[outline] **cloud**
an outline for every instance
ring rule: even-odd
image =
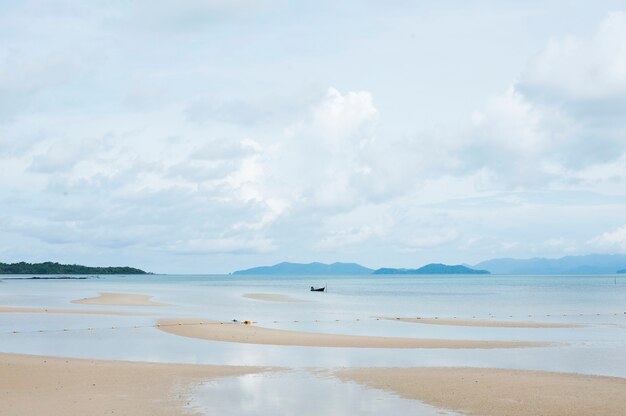
[[[420,231],[420,236],[417,236],[404,241],[402,249],[409,252],[438,247],[454,242],[459,238],[458,234],[453,230],[429,230],[425,229]]]
[[[461,143],[459,154],[466,168],[475,169],[486,167],[496,173],[505,181],[515,185],[544,181],[546,176],[551,176],[549,170],[553,165],[559,165],[567,160],[568,145],[575,125],[556,109],[537,105],[525,97],[512,86],[507,92],[490,100],[484,110],[474,113],[472,126],[468,133],[469,137],[466,143]]]
[[[337,140],[347,139],[360,131],[365,125],[373,120],[377,116],[378,112],[373,103],[373,99],[371,93],[364,91],[350,91],[343,95],[336,89],[331,87],[328,90],[325,100],[314,110],[312,124],[318,128],[322,136]]]
[[[589,240],[587,243],[597,248],[602,250],[606,250],[614,252],[626,252],[626,224],[614,230],[605,232]]]
[[[589,38],[573,37],[553,38],[541,52],[533,58],[523,74],[520,83],[522,88],[536,94],[552,96],[556,100],[591,101],[595,102],[615,99],[626,102],[626,30],[626,12],[619,11],[611,13],[601,22],[593,35]]]
[[[179,255],[205,255],[226,253],[235,254],[259,254],[268,253],[276,249],[276,247],[271,240],[263,237],[256,237],[241,236],[237,237],[228,237],[209,239],[200,239],[175,241],[164,246],[161,249],[168,253],[173,253]]]
[[[374,177],[374,168],[370,158],[374,150],[371,130],[378,114],[368,91],[342,93],[331,87],[324,98],[304,111],[253,160],[249,160],[233,178],[233,185],[240,189],[245,189],[249,199],[266,200],[282,200],[285,205],[306,204],[312,208],[335,209],[347,209],[362,201],[367,201],[374,189],[370,186],[377,181],[368,179]]]
[[[599,25],[594,34],[588,38],[578,37],[552,38],[541,52],[531,59],[518,80],[505,93],[492,97],[485,107],[472,115],[472,126],[464,135],[467,139],[458,141],[449,147],[459,157],[461,169],[485,168],[492,172],[501,185],[509,187],[532,187],[544,184],[568,186],[589,182],[584,173],[619,160],[626,152],[626,120],[623,116],[626,108],[626,12],[615,12],[609,14]]]

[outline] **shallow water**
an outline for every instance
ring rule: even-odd
[[[453,416],[457,414],[427,405],[418,401],[405,399],[383,391],[368,389],[355,383],[340,381],[332,376],[301,371],[284,371],[251,374],[206,382],[196,389],[189,407],[221,415],[261,416],[278,414],[285,415],[311,416],[324,415],[386,415]]]
[[[283,414],[332,413],[353,413],[349,404],[366,402],[380,413],[425,414],[434,410],[413,401],[408,401],[363,387],[310,373],[304,368],[447,366],[483,367],[540,370],[626,377],[626,278],[609,276],[422,276],[308,277],[193,276],[108,276],[90,280],[0,280],[0,306],[141,312],[153,316],[119,316],[59,314],[0,313],[0,352],[7,352],[87,358],[164,362],[268,366],[301,369],[294,372],[268,373],[217,380],[205,385],[194,394],[193,405],[201,408],[210,402],[213,409],[233,400],[214,401],[216,397],[235,397],[245,394],[246,400],[233,414],[272,414],[277,409],[291,409]],[[295,347],[218,342],[181,337],[163,332],[153,326],[162,317],[252,320],[263,326],[294,330],[344,334],[453,339],[543,341],[552,343],[549,347],[508,349],[379,349]],[[518,328],[472,327],[418,324],[375,319],[380,316],[397,317],[429,317],[585,324],[578,328]],[[95,296],[101,292],[135,293],[154,296],[154,300],[173,306],[131,307],[71,304],[70,300]],[[245,298],[245,293],[277,293],[308,301],[304,303],[270,302]],[[337,393],[332,400],[312,407],[304,405],[310,392],[324,394]],[[328,284],[329,293],[311,293],[308,287]],[[232,403],[217,413],[227,414]],[[281,390],[277,398],[271,391]]]

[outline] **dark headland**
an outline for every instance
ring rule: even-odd
[[[32,263],[20,262],[11,264],[5,263],[0,263],[0,274],[35,274],[39,275],[54,274],[70,275],[75,274],[87,274],[106,275],[119,274],[123,275],[148,274],[147,272],[133,267],[92,267],[73,264],[61,264],[54,262]]]

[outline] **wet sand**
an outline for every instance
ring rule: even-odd
[[[275,302],[301,303],[306,303],[311,301],[294,298],[290,296],[286,295],[279,294],[259,293],[250,293],[242,295],[243,297],[256,300]]]
[[[404,318],[378,317],[380,319],[411,323],[438,325],[461,326],[484,327],[520,328],[572,328],[581,327],[584,325],[553,323],[531,322],[497,321],[458,319],[420,318]]]
[[[77,304],[103,305],[114,306],[171,306],[170,304],[155,302],[151,300],[152,296],[134,294],[114,293],[101,293],[96,297],[73,300],[70,302]]]
[[[626,403],[626,378],[620,378],[531,371],[494,369],[452,368],[370,368],[366,369],[340,370],[336,374],[340,379],[353,381],[371,387],[389,391],[406,398],[419,400],[434,406],[468,414],[491,416],[564,416],[595,415],[612,416],[624,415],[624,403]]]
[[[0,307],[0,313],[29,313],[52,314],[65,314],[108,315],[131,316],[148,316],[151,314],[133,312],[119,311],[88,310],[64,309],[31,308],[13,307]]]
[[[189,390],[204,380],[220,377],[240,375],[262,371],[261,368],[247,367],[169,364],[139,363],[57,358],[0,353],[0,413],[4,416],[68,416],[103,415],[164,416],[197,414],[191,409],[185,407]]]
[[[294,331],[260,327],[255,325],[194,319],[162,319],[158,321],[158,328],[165,332],[181,336],[215,341],[236,342],[240,343],[294,346],[363,348],[428,348],[481,349],[533,347],[549,345],[544,343],[530,342],[428,339],[347,335]]]

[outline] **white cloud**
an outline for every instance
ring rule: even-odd
[[[328,137],[337,140],[344,140],[348,139],[361,130],[364,126],[375,118],[378,112],[373,103],[373,99],[371,93],[364,91],[349,91],[343,96],[336,88],[329,88],[325,99],[313,112],[313,120],[312,125],[317,128],[322,136],[321,139]]]
[[[548,94],[555,94],[559,99],[580,100],[598,100],[616,98],[626,101],[626,12],[618,11],[609,14],[600,24],[592,37],[584,38],[571,36],[564,38],[553,38],[544,49],[531,61],[522,78],[522,85],[536,92],[543,91]]]
[[[439,229],[431,230],[425,229],[418,231],[420,235],[404,241],[403,242],[402,250],[409,252],[416,251],[438,247],[451,243],[457,240],[459,236],[454,230],[443,230]]]
[[[167,252],[182,255],[204,255],[226,253],[242,254],[263,253],[268,253],[272,251],[276,248],[271,239],[260,237],[248,237],[241,236],[237,237],[226,237],[210,239],[200,239],[175,241],[160,248]]]
[[[571,181],[569,185],[588,181],[582,172],[589,170],[597,171],[599,166],[613,163],[626,153],[626,120],[623,116],[626,106],[626,12],[609,13],[591,37],[553,38],[543,50],[529,63],[518,81],[503,94],[493,97],[482,110],[472,114],[473,126],[468,133],[469,138],[461,146],[464,152],[461,165],[469,168],[483,166],[495,173],[502,184],[515,187],[548,184],[562,186]]]
[[[348,92],[343,95],[334,88],[330,88],[326,96],[302,114],[255,159],[232,178],[240,189],[245,189],[246,198],[261,200],[281,200],[283,205],[306,204],[310,207],[317,207],[325,209],[348,209],[360,202],[367,201],[373,191],[367,178],[374,177],[373,167],[368,158],[372,151],[372,134],[368,129],[376,119],[377,111],[368,92]]]
[[[614,230],[605,232],[589,240],[588,243],[598,249],[611,251],[614,252],[626,252],[626,224]]]

